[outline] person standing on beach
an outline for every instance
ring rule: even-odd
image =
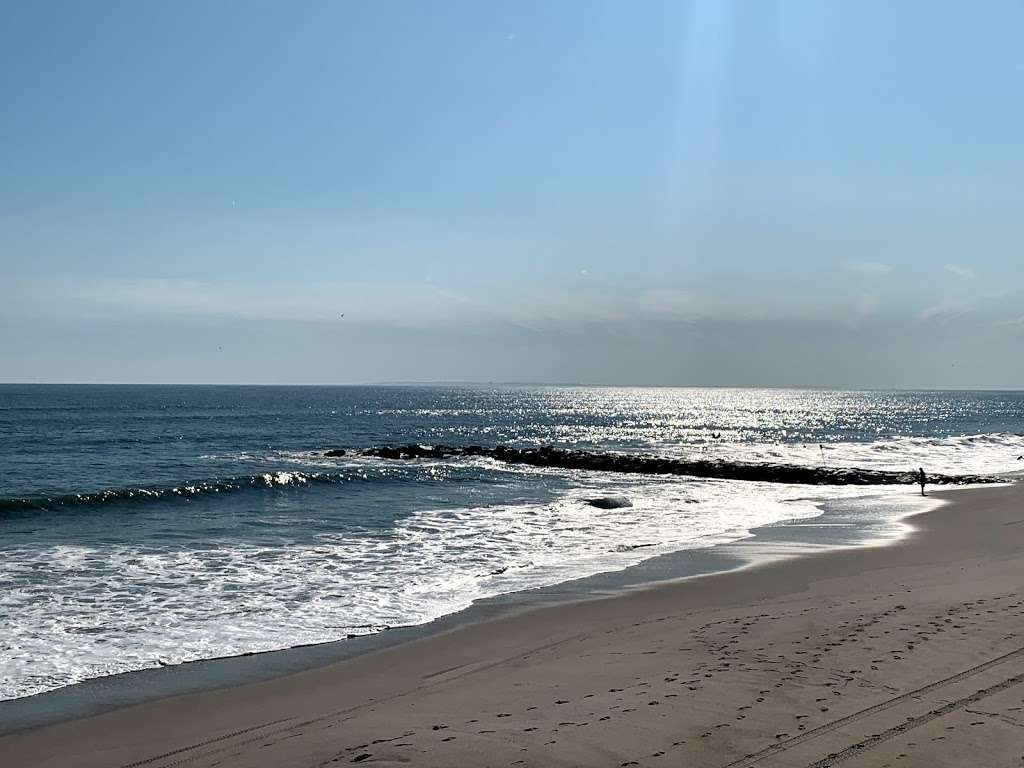
[[[926,496],[925,492],[926,476],[923,468],[919,468],[918,473],[918,481],[921,487],[921,496]]]

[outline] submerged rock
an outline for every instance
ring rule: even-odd
[[[603,509],[611,509],[629,507],[633,506],[632,502],[627,497],[620,495],[612,495],[610,496],[594,498],[584,500],[591,506]]]

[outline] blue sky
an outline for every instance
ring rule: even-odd
[[[503,380],[599,383],[931,387],[1024,387],[1024,98],[1024,7],[1011,2],[586,2],[63,3],[4,2],[0,7],[0,381],[360,382],[386,380]]]

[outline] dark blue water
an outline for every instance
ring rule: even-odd
[[[420,622],[466,606],[472,599],[624,567],[650,554],[735,540],[757,524],[818,514],[805,489],[680,478],[622,477],[507,467],[484,459],[399,463],[353,457],[326,459],[322,450],[405,442],[566,446],[740,459],[903,469],[924,465],[935,471],[1012,472],[1024,450],[1024,396],[1020,393],[935,393],[508,387],[237,387],[0,385],[0,645],[0,697],[27,695],[89,677],[164,663],[328,640],[389,625]],[[600,511],[581,503],[586,496],[604,492],[626,493],[635,501],[632,510]]]

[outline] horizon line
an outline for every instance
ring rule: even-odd
[[[310,388],[345,387],[519,387],[589,388],[671,389],[742,389],[877,392],[995,392],[1024,393],[1024,388],[995,386],[943,387],[887,387],[883,386],[865,387],[848,387],[790,384],[647,384],[474,380],[396,380],[391,381],[343,382],[180,382],[112,381],[0,381],[0,387],[21,386],[69,386],[94,387],[132,386],[147,387],[306,387]]]

